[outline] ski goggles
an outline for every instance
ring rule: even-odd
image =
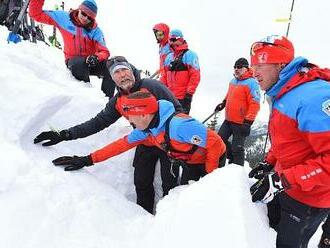
[[[266,47],[278,47],[286,50],[290,50],[286,47],[282,46],[282,45],[269,42],[258,41],[258,42],[253,43],[250,50],[250,55],[253,56],[259,51]]]

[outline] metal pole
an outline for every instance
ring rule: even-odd
[[[217,113],[216,111],[214,112],[209,116],[202,122],[203,124],[208,121],[211,117]]]
[[[290,13],[288,25],[286,35],[286,37],[288,37],[290,28],[290,25],[292,20],[292,16],[294,5],[295,0],[292,0],[292,3]]]

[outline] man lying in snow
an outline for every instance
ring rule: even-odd
[[[139,91],[129,95],[123,99],[121,105],[129,120],[136,128],[128,135],[86,156],[81,157],[77,156],[66,156],[57,158],[52,162],[56,165],[64,165],[67,171],[82,169],[85,166],[90,166],[95,163],[100,162],[124,152],[140,144],[151,144],[165,151],[172,160],[183,162],[183,171],[181,179],[181,184],[187,184],[189,180],[197,180],[215,169],[224,165],[226,157],[226,152],[225,144],[217,133],[209,129],[200,122],[185,114],[175,112],[174,106],[171,102],[164,100],[157,101],[155,97],[148,92]]]

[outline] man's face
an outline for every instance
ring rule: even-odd
[[[158,30],[154,30],[154,32],[157,42],[160,43],[165,37],[165,35],[163,31]]]
[[[134,126],[135,127],[140,130],[145,130],[149,125],[151,121],[152,117],[150,114],[146,114],[144,115],[129,115],[128,118],[129,122],[133,124]]]
[[[239,67],[234,67],[234,74],[235,78],[239,79],[248,69],[245,67],[237,66]]]
[[[252,66],[252,67],[254,71],[254,76],[258,81],[260,88],[265,91],[272,87],[272,85],[276,83],[278,81],[280,72],[283,67],[282,64],[258,64],[260,65],[256,65]]]
[[[133,86],[135,82],[135,78],[132,71],[130,69],[126,68],[120,68],[114,72],[112,77],[114,81],[118,87],[125,91],[129,91]]]
[[[78,18],[80,22],[84,25],[88,25],[92,20],[93,19],[89,17],[86,13],[81,10],[79,10],[78,13]]]
[[[170,46],[174,48],[182,45],[183,43],[183,41],[181,39],[177,38],[170,38],[169,40]]]

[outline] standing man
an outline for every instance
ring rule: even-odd
[[[188,114],[190,111],[191,106],[192,98],[200,81],[200,69],[197,54],[188,48],[188,44],[184,39],[182,32],[177,29],[175,29],[170,32],[170,38],[169,40],[172,51],[165,59],[165,70],[166,76],[164,79],[163,83],[170,89],[181,104],[184,110],[184,112]]]
[[[165,60],[167,56],[171,51],[171,49],[168,41],[169,39],[169,34],[170,30],[168,26],[164,23],[158,23],[153,27],[153,31],[157,42],[159,45],[159,50],[160,64],[158,72],[159,74],[160,81],[164,82],[166,80],[165,77],[166,77],[165,72],[164,66]]]
[[[233,163],[244,166],[244,158],[245,156],[244,145],[246,137],[249,136],[251,127],[260,108],[260,92],[257,81],[253,77],[253,73],[248,62],[245,58],[239,58],[234,65],[234,78],[230,81],[228,91],[224,100],[216,106],[215,111],[220,111],[225,108],[225,119],[220,128],[218,133],[226,144],[227,150],[227,158],[229,159],[229,163]],[[232,136],[232,141],[231,143],[227,140]]]
[[[112,97],[115,89],[115,85],[111,78],[106,66],[106,62],[110,54],[106,46],[103,34],[101,30],[98,26],[95,19],[97,14],[98,9],[94,0],[84,0],[78,8],[69,12],[59,10],[53,11],[42,10],[45,0],[31,0],[29,7],[29,13],[32,18],[39,22],[51,25],[57,27],[63,37],[65,62],[68,68],[76,79],[81,81],[90,82],[90,75],[95,75],[103,78],[101,89],[107,97]]]
[[[287,38],[279,36],[269,36],[262,40],[254,43],[251,48],[251,63],[260,86],[272,99],[271,114],[269,122],[269,128],[271,144],[271,148],[266,157],[268,168],[261,167],[249,176],[257,178],[258,182],[251,187],[252,201],[270,202],[275,196],[279,197],[280,213],[277,230],[276,248],[288,248],[307,247],[310,239],[322,221],[330,211],[330,70],[320,68],[302,57],[294,57],[294,46]],[[269,170],[272,165],[274,171]]]
[[[198,121],[185,114],[177,114],[172,103],[165,100],[157,100],[150,92],[138,91],[122,98],[121,111],[125,113],[129,120],[136,128],[128,135],[84,157],[72,156],[66,156],[58,158],[52,162],[56,165],[67,165],[64,170],[75,170],[80,169],[85,166],[90,166],[95,163],[100,162],[124,152],[134,147],[139,144],[147,144],[151,143],[168,154],[173,159],[184,162],[181,184],[188,184],[189,180],[197,180],[225,163],[225,145],[216,133]]]
[[[142,90],[150,93],[159,100],[162,99],[167,100],[173,103],[176,111],[182,111],[181,105],[167,88],[157,80],[147,79],[140,79],[139,71],[131,67],[124,57],[118,56],[109,60],[108,65],[111,76],[117,86],[118,93],[110,99],[104,109],[93,118],[83,123],[59,132],[51,131],[43,132],[34,139],[34,143],[46,141],[42,146],[50,146],[66,140],[72,140],[89,136],[102,130],[114,123],[122,116],[128,119],[127,115],[123,110],[123,100],[130,93]],[[134,169],[134,182],[137,195],[137,203],[149,212],[153,214],[154,202],[154,189],[153,185],[156,162],[160,159],[163,194],[166,195],[170,189],[174,188],[177,184],[177,173],[176,168],[171,168],[171,164],[165,152],[150,144],[142,144],[137,146],[133,163]],[[174,173],[170,170],[174,170]]]

